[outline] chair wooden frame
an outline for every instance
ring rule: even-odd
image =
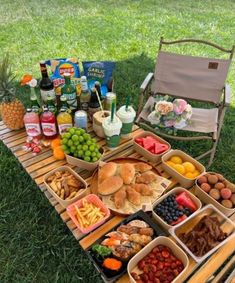
[[[212,145],[211,149],[200,155],[195,158],[198,160],[209,155],[210,155],[208,166],[209,167],[212,163],[216,152],[216,148],[219,140],[225,114],[227,108],[230,104],[231,98],[231,93],[230,86],[226,83],[221,92],[221,102],[218,104],[214,104],[218,109],[218,116],[217,131],[209,134],[196,136],[189,136],[185,137],[179,136],[175,136],[160,132],[154,129],[150,126],[142,121],[140,120],[143,119],[139,116],[144,106],[144,100],[154,94],[150,90],[150,86],[154,79],[154,73],[150,72],[146,77],[140,87],[140,91],[139,106],[138,106],[136,123],[140,126],[146,129],[154,132],[157,134],[170,139],[187,141],[200,140],[206,139],[212,141]],[[166,41],[161,37],[159,45],[159,51],[161,50],[163,45],[167,45],[187,43],[195,43],[208,45],[218,49],[221,51],[229,54],[229,59],[232,60],[235,48],[235,45],[232,46],[232,49],[226,49],[213,43],[207,41],[194,39],[186,39],[174,41]]]

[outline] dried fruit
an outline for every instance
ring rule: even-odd
[[[208,183],[202,183],[201,185],[201,189],[206,192],[208,193],[210,191],[211,187]]]
[[[212,189],[209,191],[209,195],[216,200],[219,200],[220,198],[220,192],[216,189]]]
[[[223,189],[225,186],[222,182],[217,182],[219,183],[216,183],[214,187],[219,190]]]
[[[231,202],[232,200],[233,205],[235,205],[235,194],[231,194],[233,195],[230,197]]]
[[[221,204],[225,207],[228,208],[232,208],[233,206],[233,204],[230,200],[226,199],[227,200],[222,200]]]
[[[197,181],[197,182],[200,186],[202,183],[207,183],[208,181],[206,176],[204,175],[205,176],[201,176]]]
[[[209,175],[208,178],[208,183],[213,185],[217,183],[218,181],[218,177],[215,175]]]
[[[231,197],[232,193],[230,189],[228,188],[223,188],[220,192],[221,195],[223,199],[229,199]]]
[[[226,179],[220,174],[216,174],[217,177],[220,182],[224,181]]]

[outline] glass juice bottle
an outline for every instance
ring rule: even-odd
[[[25,114],[23,119],[24,121],[25,128],[28,136],[30,137],[37,138],[41,138],[41,130],[40,123],[39,114],[31,110],[33,109],[29,108],[28,108]]]
[[[44,110],[40,117],[41,125],[43,133],[45,137],[50,138],[52,139],[56,137],[57,133],[56,126],[56,120],[55,116],[53,112],[49,111],[47,107],[44,107]]]
[[[51,96],[47,96],[47,106],[48,110],[55,114],[56,115],[57,110],[55,105],[54,102],[53,98]]]
[[[60,112],[57,117],[57,123],[60,135],[67,131],[67,129],[71,128],[73,124],[72,123],[72,118],[71,114],[68,113],[65,108],[61,108]]]
[[[31,93],[30,91],[30,97],[31,107],[32,111],[37,113],[41,113],[41,108],[38,102],[37,96],[34,88],[32,86],[30,89]]]
[[[70,109],[71,109],[74,113],[77,108],[78,103],[77,102],[77,96],[76,87],[72,84],[71,83],[71,75],[68,73],[64,73],[65,83],[62,87],[61,90],[61,95],[65,96]]]
[[[87,112],[89,108],[89,104],[91,97],[90,90],[89,92],[87,80],[86,76],[82,76],[81,79],[81,87],[80,102],[80,106],[81,110],[85,111]]]

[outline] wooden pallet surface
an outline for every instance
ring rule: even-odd
[[[83,235],[76,227],[68,215],[65,208],[49,193],[43,182],[44,175],[49,171],[62,165],[68,165],[81,175],[87,182],[89,186],[92,178],[92,173],[67,164],[65,160],[59,161],[55,160],[53,156],[50,148],[43,148],[42,152],[35,156],[30,152],[23,151],[21,146],[25,143],[26,135],[25,130],[12,131],[6,128],[2,121],[0,123],[0,138],[3,142],[14,154],[28,173],[36,183],[60,216],[62,220],[67,226],[77,240],[80,240],[80,245],[85,249],[89,247],[95,240],[107,232],[109,229],[122,221],[124,217],[118,216],[114,216],[104,224],[93,232],[87,235]],[[222,264],[226,260],[234,253],[235,247],[235,239],[232,239],[211,256],[206,263],[199,265],[190,258],[190,263],[183,279],[190,283],[197,282],[206,282]],[[139,134],[142,130],[137,127],[135,127],[131,138],[124,140],[123,138],[118,148],[112,151],[108,150],[104,139],[98,139],[100,145],[105,149],[104,160],[105,161],[120,157],[132,157],[140,160],[144,160],[144,158],[134,151],[132,144],[132,138]],[[172,180],[170,187],[171,188],[177,185],[176,181],[171,179],[168,173],[163,171],[161,164],[154,164],[162,176]],[[119,283],[128,283],[129,279],[127,274],[117,281]],[[89,125],[89,131],[94,137],[94,133],[91,132],[91,125]],[[230,218],[235,222],[235,213]],[[226,271],[228,267],[227,265],[222,270]],[[218,276],[221,272],[213,279],[219,278]],[[231,264],[232,260],[227,261]]]

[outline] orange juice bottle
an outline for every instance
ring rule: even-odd
[[[65,108],[61,108],[60,111],[60,112],[57,117],[57,123],[60,135],[67,131],[67,129],[72,127],[73,125],[72,121],[72,117],[70,113],[69,114]]]

